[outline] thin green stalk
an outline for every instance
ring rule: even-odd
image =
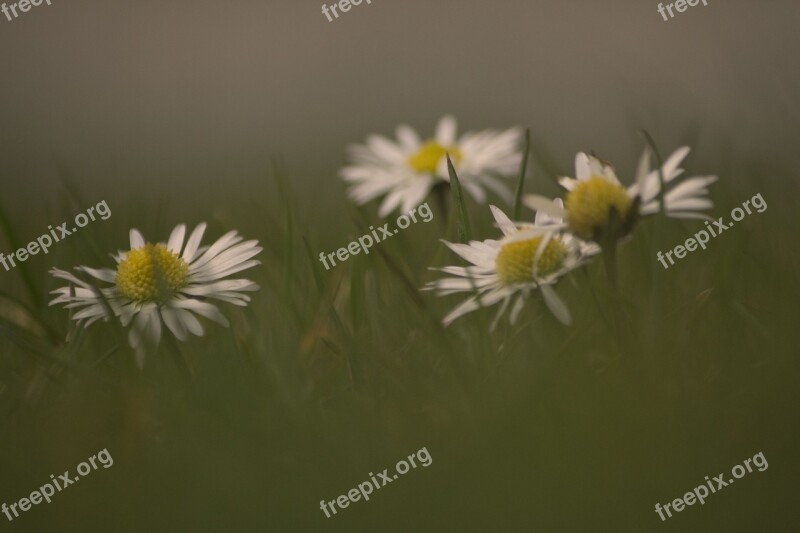
[[[17,266],[16,270],[20,275],[23,281],[24,286],[27,291],[33,306],[38,309],[42,307],[44,303],[40,296],[26,263],[22,263]],[[5,235],[8,243],[11,248],[11,253],[21,248],[15,236],[15,233],[6,214],[3,209],[0,209],[0,227]]]
[[[526,129],[525,144],[525,148],[523,156],[516,194],[513,215],[515,221],[519,220],[521,215],[522,197],[530,149],[530,128]]]
[[[619,282],[617,258],[617,248],[616,243],[602,247],[602,256],[607,279],[610,291],[611,322],[612,326],[613,337],[620,352],[627,352],[623,326],[622,300],[619,288]]]
[[[615,300],[619,297],[619,280],[617,266],[617,249],[616,244],[609,246],[603,246],[602,253],[603,261],[608,282],[608,283]]]
[[[447,164],[454,204],[459,213],[459,235],[462,242],[468,242],[471,238],[471,233],[467,211],[463,201],[463,195],[461,185],[449,155],[448,153],[447,158]]]
[[[649,330],[647,337],[651,344],[651,350],[646,351],[646,353],[654,353],[657,340],[655,324],[657,324],[656,314],[660,308],[661,301],[660,297],[661,277],[659,270],[659,264],[655,261],[651,261],[651,294],[649,300],[650,316],[646,323]],[[659,200],[660,212],[665,214],[665,186],[663,172],[663,162],[659,151],[653,138],[646,130],[642,130],[642,134],[655,160],[660,187],[659,192]],[[655,217],[652,223],[651,238],[651,258],[657,252],[656,248],[658,240],[659,218]]]
[[[443,229],[447,229],[447,223],[449,219],[449,206],[447,202],[447,191],[448,185],[444,182],[438,182],[433,188],[433,193],[437,204],[441,212],[440,223]]]
[[[642,130],[642,133],[648,145],[648,146],[656,160],[657,170],[660,184],[659,195],[659,204],[661,213],[665,213],[665,202],[664,198],[665,194],[665,187],[663,173],[663,161],[657,147],[655,142],[651,136],[646,130]]]

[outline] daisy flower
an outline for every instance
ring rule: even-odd
[[[565,219],[564,226],[580,238],[597,242],[605,240],[607,231],[614,231],[618,237],[626,236],[632,229],[639,217],[655,214],[661,210],[660,194],[661,182],[658,169],[650,169],[649,151],[645,151],[639,164],[635,183],[626,189],[620,182],[610,164],[586,153],[578,153],[575,160],[576,178],[562,177],[558,181],[567,191],[564,208],[558,208],[549,199],[536,195],[527,195],[524,199],[524,204],[537,211],[543,211],[553,216]],[[708,196],[707,186],[717,180],[717,176],[702,176],[685,179],[665,192],[662,199],[666,216],[681,218],[709,218],[701,212],[714,206]],[[661,169],[664,185],[668,186],[685,171],[679,166],[690,150],[687,146],[673,153],[664,163]],[[617,218],[618,228],[610,227],[615,223],[611,217]]]
[[[546,304],[555,317],[565,324],[571,324],[571,317],[567,308],[552,287],[561,277],[583,264],[600,250],[596,245],[584,242],[568,233],[557,231],[562,221],[543,212],[537,213],[535,224],[513,223],[498,207],[490,206],[497,224],[504,236],[499,240],[472,241],[468,244],[456,244],[443,241],[450,249],[472,265],[466,267],[452,266],[436,269],[453,276],[429,283],[424,289],[437,291],[440,296],[465,292],[476,293],[452,310],[443,320],[445,327],[461,316],[478,309],[502,303],[490,327],[494,328],[511,303],[510,324],[514,324],[532,290],[540,289]],[[555,200],[555,206],[562,208],[561,200]]]
[[[520,129],[512,128],[504,131],[488,130],[466,133],[458,138],[456,119],[446,115],[439,121],[433,138],[424,140],[409,126],[401,125],[396,130],[397,141],[378,135],[370,135],[364,144],[351,145],[348,149],[351,164],[341,169],[340,176],[351,185],[349,195],[359,206],[379,197],[384,197],[379,209],[379,216],[384,217],[396,209],[406,213],[420,203],[437,183],[448,183],[449,179],[445,155],[449,153],[464,189],[480,204],[485,200],[484,186],[510,203],[512,197],[505,186],[497,177],[506,177],[518,172],[521,156],[518,148],[521,135]]]
[[[103,268],[97,269],[81,266],[74,269],[108,285],[87,283],[69,272],[57,269],[49,271],[54,277],[67,281],[70,285],[51,291],[57,296],[49,305],[61,304],[75,312],[71,318],[86,327],[100,319],[108,320],[111,312],[126,327],[131,325],[128,337],[131,347],[137,350],[137,360],[142,366],[145,342],[154,348],[159,344],[162,331],[162,322],[177,339],[184,341],[191,335],[203,336],[203,327],[195,315],[207,318],[224,326],[229,323],[216,306],[206,301],[212,299],[245,307],[251,298],[242,292],[258,290],[258,285],[247,279],[222,279],[259,264],[253,257],[262,251],[256,240],[244,241],[235,230],[227,233],[210,246],[199,246],[207,225],[201,222],[185,242],[186,226],[182,224],[174,228],[167,243],[149,244],[137,229],[130,230],[130,250],[113,256],[117,264],[116,269]]]

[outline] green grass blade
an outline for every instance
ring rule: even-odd
[[[448,153],[447,158],[447,164],[453,198],[453,202],[459,214],[459,226],[458,224],[459,235],[462,242],[468,242],[471,238],[471,233],[468,216],[463,200],[463,195],[461,185],[458,178],[450,157]]]
[[[16,268],[22,278],[25,287],[32,301],[34,307],[39,308],[43,305],[43,301],[41,300],[39,291],[38,291],[28,268],[24,262],[21,262]],[[7,241],[11,248],[11,254],[20,248],[19,243],[12,228],[9,220],[4,210],[0,207],[0,228],[6,236]]]
[[[523,156],[518,184],[516,192],[513,214],[513,220],[515,221],[519,220],[521,215],[522,197],[530,150],[530,128],[526,129],[525,142],[525,150]]]
[[[309,262],[309,268],[311,269],[314,281],[319,294],[323,293],[324,283],[321,271],[321,266],[317,263],[319,262],[316,257],[315,257],[310,244],[306,237],[303,235],[302,240]]]
[[[646,130],[642,130],[642,133],[646,141],[651,152],[655,158],[660,185],[659,195],[658,199],[661,212],[665,214],[665,204],[664,200],[665,192],[663,171],[662,167],[663,165],[663,161],[656,145],[656,144],[651,136]]]

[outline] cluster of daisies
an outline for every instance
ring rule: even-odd
[[[681,147],[658,168],[652,169],[648,151],[642,156],[633,184],[625,189],[610,164],[582,152],[575,157],[575,176],[558,180],[565,191],[564,198],[550,199],[535,195],[524,196],[524,204],[536,212],[534,221],[512,221],[500,208],[489,206],[502,236],[498,239],[445,244],[470,265],[439,268],[447,276],[425,286],[441,295],[464,293],[470,295],[444,318],[445,325],[474,310],[500,304],[494,324],[510,309],[510,320],[513,325],[532,292],[538,289],[554,316],[567,325],[572,321],[569,311],[553,287],[560,279],[630,234],[639,218],[661,212],[673,217],[706,217],[702,212],[712,206],[706,187],[717,179],[714,175],[677,180],[684,173],[680,166],[690,149]],[[246,241],[234,230],[209,245],[201,245],[206,226],[203,222],[186,239],[187,227],[178,225],[165,242],[149,243],[137,229],[130,230],[130,249],[112,256],[117,268],[76,267],[73,272],[55,269],[50,273],[68,284],[55,290],[51,305],[61,304],[70,311],[72,320],[86,327],[98,321],[116,320],[129,329],[128,338],[141,366],[146,352],[158,346],[164,327],[179,340],[205,333],[199,316],[227,327],[228,321],[213,301],[246,307],[251,298],[246,293],[259,289],[254,281],[229,277],[260,263],[254,257],[263,250],[255,240]],[[504,180],[518,174],[521,161],[521,129],[515,128],[457,134],[456,120],[448,115],[440,120],[432,138],[423,140],[410,126],[398,126],[395,140],[374,134],[365,143],[349,147],[350,164],[341,170],[341,177],[350,184],[349,196],[360,205],[380,198],[379,215],[384,217],[397,210],[407,212],[420,203],[437,187],[449,186],[448,155],[462,188],[478,203],[486,202],[487,190],[510,204],[512,198]]]
[[[510,307],[510,323],[515,323],[528,297],[538,289],[552,314],[564,324],[571,324],[571,314],[552,286],[563,277],[629,236],[640,218],[661,212],[670,217],[707,218],[703,211],[712,207],[707,188],[717,176],[700,176],[677,180],[684,172],[680,165],[690,151],[684,146],[670,155],[659,168],[652,168],[649,149],[640,159],[633,183],[627,188],[620,182],[611,164],[586,153],[578,153],[575,160],[575,177],[561,177],[558,182],[566,190],[563,198],[551,199],[536,195],[526,195],[522,202],[536,213],[533,222],[513,221],[499,208],[490,205],[497,226],[502,234],[501,238],[465,243],[443,242],[470,265],[437,269],[449,276],[430,283],[425,287],[442,295],[464,293],[470,295],[443,319],[445,325],[474,310],[499,304],[493,327]],[[510,204],[511,196],[503,180],[519,174],[521,157],[521,129],[514,128],[503,131],[489,130],[457,136],[455,119],[447,116],[441,119],[432,138],[424,141],[408,126],[397,127],[396,141],[377,135],[369,136],[365,143],[348,148],[352,164],[341,170],[341,177],[351,184],[350,197],[360,205],[382,197],[378,215],[386,216],[398,208],[404,212],[421,202],[436,185],[450,182],[446,159],[449,155],[460,184],[480,204],[486,200],[486,188]]]

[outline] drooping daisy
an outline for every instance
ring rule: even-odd
[[[609,229],[617,231],[619,238],[630,232],[639,217],[657,213],[661,209],[659,198],[661,183],[658,169],[652,170],[650,166],[649,150],[644,152],[639,164],[635,183],[626,189],[619,181],[611,165],[593,156],[582,153],[576,154],[576,178],[562,177],[558,181],[567,191],[564,208],[558,209],[549,199],[536,195],[527,195],[524,199],[524,204],[537,211],[544,211],[553,216],[564,218],[566,227],[580,238],[600,242],[608,236],[603,233]],[[717,176],[701,176],[686,179],[666,191],[663,197],[665,215],[678,218],[708,218],[703,211],[714,206],[708,196],[707,186],[717,180]],[[670,184],[685,171],[679,166],[690,150],[687,146],[673,153],[663,164],[661,170],[665,187]],[[615,218],[618,228],[611,228]]]
[[[129,331],[129,343],[137,352],[137,357],[141,366],[145,346],[156,347],[160,341],[163,322],[176,338],[184,342],[190,334],[201,336],[205,332],[196,314],[228,327],[228,322],[216,306],[206,300],[213,299],[244,307],[251,300],[244,292],[258,290],[258,285],[247,279],[224,279],[231,275],[259,264],[253,257],[263,250],[255,240],[246,241],[235,231],[228,232],[210,246],[199,246],[207,225],[201,222],[194,230],[184,245],[186,226],[182,224],[174,228],[167,243],[149,244],[137,229],[130,230],[130,250],[113,256],[117,264],[116,270],[105,268],[96,269],[83,266],[75,267],[76,271],[87,274],[111,286],[92,285],[69,272],[57,269],[51,269],[52,276],[68,281],[70,285],[51,291],[58,296],[49,305],[61,304],[75,312],[71,318],[86,327],[100,319],[109,320],[112,314],[120,320],[123,326],[133,325]]]
[[[458,318],[472,311],[502,302],[492,324],[493,329],[514,299],[509,321],[514,324],[532,290],[541,289],[544,300],[551,312],[564,324],[571,324],[571,316],[566,306],[551,286],[567,273],[581,265],[600,251],[596,245],[583,242],[570,234],[558,231],[561,220],[538,212],[534,224],[513,223],[498,207],[490,206],[497,224],[504,236],[501,240],[472,241],[468,244],[459,244],[443,241],[450,249],[472,265],[467,267],[449,266],[437,270],[453,276],[430,282],[425,290],[435,290],[441,295],[468,292],[474,294],[451,311],[442,322],[447,326]],[[556,207],[562,207],[561,200],[555,200]]]
[[[397,142],[378,134],[369,136],[364,144],[351,145],[348,149],[351,164],[341,169],[340,176],[351,185],[349,196],[360,205],[384,196],[378,213],[382,218],[399,208],[401,212],[407,212],[421,203],[436,183],[450,181],[445,156],[449,153],[463,188],[471,194],[475,200],[482,203],[485,199],[484,186],[510,203],[511,197],[506,187],[498,178],[510,176],[518,172],[521,159],[519,148],[521,131],[516,127],[504,131],[490,130],[464,133],[459,139],[455,117],[445,116],[438,123],[434,137],[424,141],[410,126],[402,125],[396,129]]]

